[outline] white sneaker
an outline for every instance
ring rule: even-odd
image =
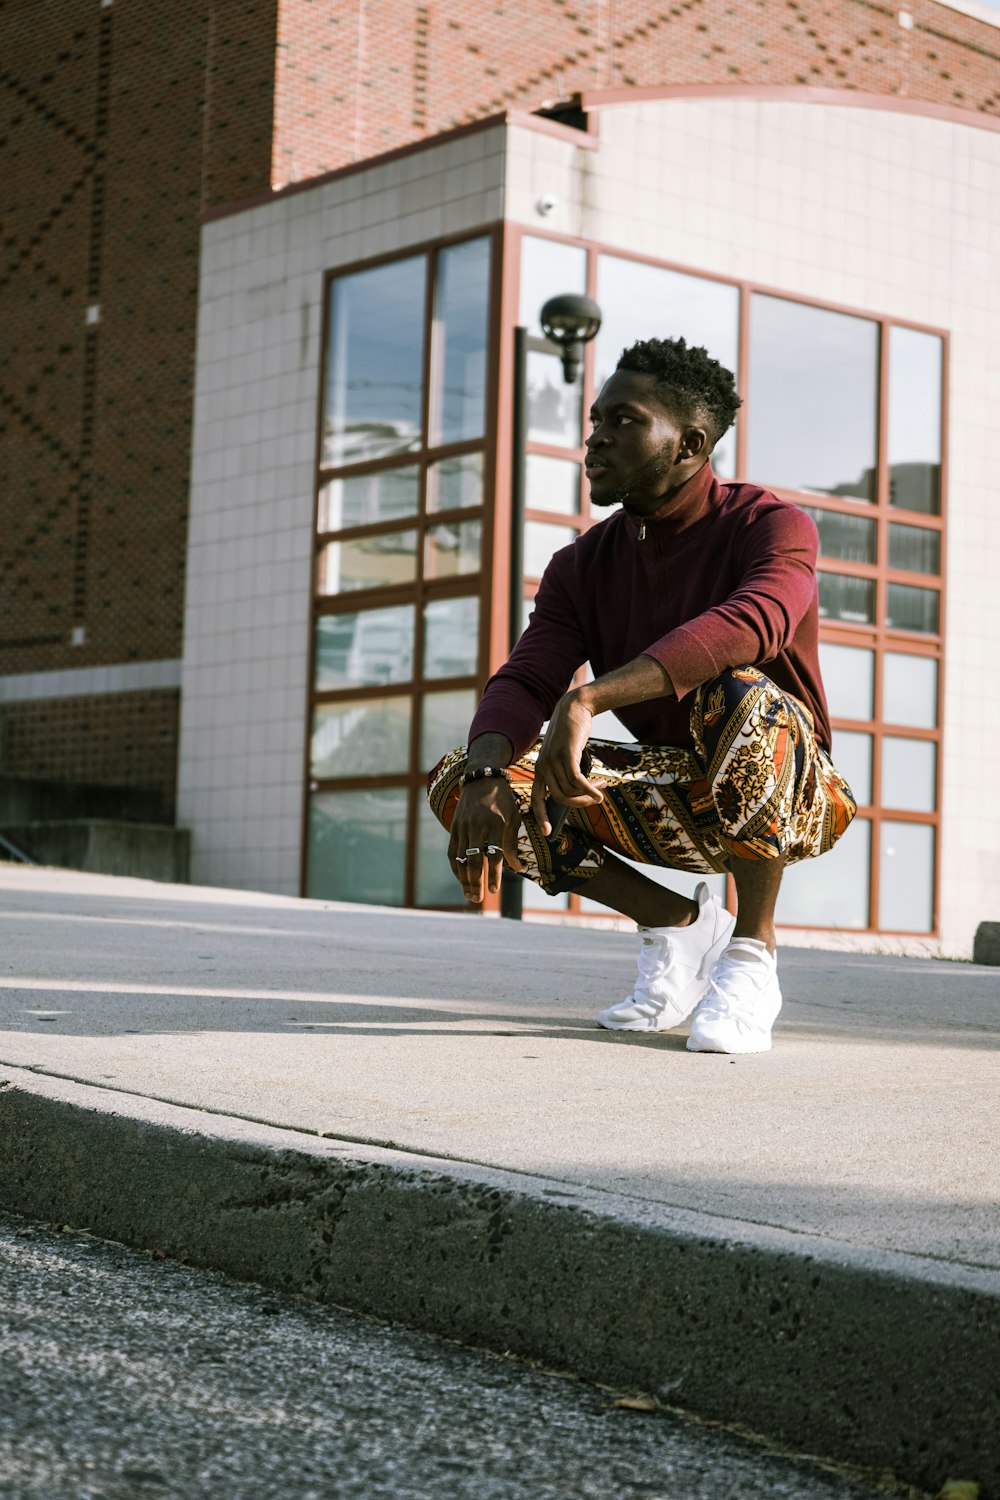
[[[764,1052],[771,1049],[771,1028],[781,1008],[782,1000],[776,972],[776,960],[761,943],[735,938],[728,944],[709,976],[708,991],[693,1017],[687,1044],[689,1050],[740,1054]]]
[[[694,892],[699,906],[698,918],[687,927],[639,928],[643,943],[637,961],[639,971],[633,994],[624,1001],[599,1013],[596,1020],[603,1028],[633,1031],[668,1030],[684,1022],[706,993],[711,969],[730,939],[735,919],[709,891],[708,886],[702,881]]]

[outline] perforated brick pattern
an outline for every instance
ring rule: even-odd
[[[50,0],[45,5],[0,5],[0,147],[4,162],[3,242],[0,257],[0,675],[179,657],[181,644],[200,222],[202,208],[266,190],[269,175],[275,22],[275,0],[211,7],[206,0],[172,0],[169,5]],[[68,699],[48,711],[15,712],[17,754],[31,775],[57,763],[73,778],[103,758],[93,754],[94,714],[87,699]],[[108,702],[105,719],[121,715],[122,735],[129,739],[128,778],[167,778],[161,744],[132,734],[129,706],[118,695]],[[151,748],[146,774],[140,768],[144,743]]]
[[[510,107],[533,110],[589,88],[702,83],[806,84],[903,95],[972,110],[1000,113],[1000,30],[933,0],[906,0],[913,27],[900,24],[901,5],[858,0],[682,0],[672,4],[635,0],[485,0],[454,0],[446,5],[417,4],[412,0],[360,0],[338,6],[319,0],[280,0],[274,171],[276,184],[293,182]]]
[[[179,691],[160,690],[8,704],[0,710],[0,730],[2,734],[2,768],[3,774],[103,786],[140,787],[159,792],[163,818],[169,822],[174,817]]]

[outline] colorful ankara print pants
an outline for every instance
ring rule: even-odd
[[[610,851],[634,861],[699,873],[726,871],[734,859],[765,860],[785,854],[790,863],[826,853],[850,824],[857,806],[849,787],[816,740],[810,711],[754,667],[731,668],[696,691],[690,717],[694,749],[589,741],[593,762],[589,778],[603,781],[604,802],[572,809],[553,843],[543,838],[530,811],[531,787],[540,741],[507,769],[522,816],[518,845],[526,875],[550,894],[583,890]],[[448,830],[461,792],[466,752],[461,746],[449,752],[429,775],[428,798],[436,816]]]

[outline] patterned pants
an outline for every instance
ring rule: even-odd
[[[790,863],[826,853],[850,824],[857,806],[849,787],[816,740],[810,711],[753,666],[728,669],[696,692],[689,722],[695,749],[589,741],[593,762],[589,778],[603,781],[604,802],[571,809],[558,837],[551,844],[541,834],[530,810],[530,793],[540,741],[509,767],[510,782],[523,817],[517,844],[526,875],[550,894],[582,890],[602,866],[607,850],[634,861],[698,873],[727,871],[735,859],[764,860],[785,855]],[[449,751],[428,777],[428,798],[435,815],[449,830],[459,798],[466,757],[465,746]]]

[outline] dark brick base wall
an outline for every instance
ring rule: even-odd
[[[0,770],[6,775],[103,786],[135,787],[155,790],[159,795],[163,820],[172,821],[176,804],[176,772],[180,691],[159,690],[0,704]]]

